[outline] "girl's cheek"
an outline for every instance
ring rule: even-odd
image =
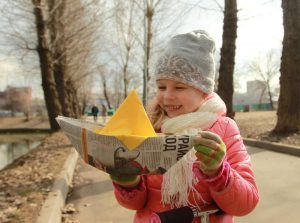
[[[164,97],[162,92],[159,92],[157,95],[157,99],[160,103],[163,99],[163,97]]]

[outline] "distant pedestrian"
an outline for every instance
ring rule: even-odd
[[[92,109],[91,107],[91,111],[93,116],[94,122],[97,122],[98,115],[99,111],[98,107],[96,105],[93,105]]]
[[[102,117],[104,125],[106,122],[107,109],[105,105],[103,103],[102,105]]]

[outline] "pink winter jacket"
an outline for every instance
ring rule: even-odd
[[[251,166],[250,158],[243,143],[239,130],[235,122],[228,117],[220,116],[218,120],[214,123],[212,127],[206,130],[216,133],[221,137],[227,148],[225,160],[227,170],[225,174],[226,182],[221,179],[216,179],[219,183],[224,184],[220,190],[210,182],[200,177],[199,182],[195,187],[205,201],[211,204],[217,205],[221,211],[221,213],[210,215],[210,223],[229,223],[233,222],[233,216],[242,216],[247,214],[254,209],[259,199],[258,192]],[[115,196],[119,204],[129,209],[136,210],[134,219],[134,223],[149,223],[151,214],[171,209],[170,206],[163,206],[161,203],[161,193],[162,175],[150,175],[148,176],[143,176],[138,188],[131,190],[127,190],[114,183],[114,188]],[[202,200],[195,197],[192,191],[189,195],[189,201],[194,204],[195,203],[201,207],[205,206]],[[192,223],[200,223],[201,219],[195,219]]]

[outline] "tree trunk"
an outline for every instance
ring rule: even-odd
[[[271,88],[269,82],[268,82],[267,86],[268,92],[268,96],[271,108],[271,110],[274,110],[274,103],[273,102]]]
[[[232,101],[234,89],[233,81],[233,77],[235,61],[235,51],[236,47],[235,44],[237,36],[237,5],[236,0],[225,0],[224,20],[223,31],[223,41],[221,51],[221,57],[219,73],[219,78],[218,91],[217,91],[220,96],[224,101],[227,107],[227,116],[233,118],[234,118],[234,112],[232,106]]]
[[[149,83],[150,79],[149,69],[150,55],[151,48],[153,35],[152,26],[154,12],[153,3],[152,3],[151,7],[147,9],[147,37],[146,54],[146,64],[147,62],[146,71],[147,83]],[[148,94],[148,87],[147,89],[147,96]]]
[[[300,84],[300,16],[300,6],[299,1],[295,0],[286,1],[282,0],[283,18],[284,31],[283,46],[280,71],[281,72],[280,81],[280,92],[278,108],[277,115],[277,123],[274,132],[279,133],[295,132],[300,130],[300,92],[299,88]]]
[[[111,105],[107,90],[106,78],[105,77],[103,73],[102,77],[103,89],[103,93],[107,103],[108,108],[110,109],[112,108]]]
[[[68,103],[70,103],[71,109],[71,114],[70,112],[71,117],[78,118],[80,117],[81,112],[81,108],[78,97],[77,93],[77,89],[76,89],[74,81],[72,79],[68,79],[66,82],[66,87],[65,91],[67,92]]]
[[[66,85],[67,74],[66,73],[66,50],[65,35],[64,20],[64,16],[66,8],[66,1],[54,0],[50,0],[52,1],[48,1],[49,9],[51,13],[51,20],[50,24],[51,32],[52,52],[54,64],[53,62],[53,70],[59,99],[62,109],[62,114],[67,117],[76,117],[73,110],[71,100],[71,96],[67,92],[67,87],[71,87]]]
[[[50,125],[52,131],[56,131],[60,129],[58,124],[55,119],[57,115],[61,115],[61,106],[58,99],[58,95],[56,89],[55,81],[51,67],[52,61],[50,47],[50,38],[47,26],[47,19],[45,14],[43,11],[44,5],[43,7],[40,0],[32,0],[34,7],[34,14],[36,23],[37,31],[38,44],[37,49],[39,57],[40,63],[42,80],[42,84],[46,106],[47,108]]]
[[[81,107],[81,115],[85,115],[85,111],[87,106],[87,98],[88,97],[84,96],[81,101],[82,106]]]
[[[125,63],[123,67],[123,75],[124,91],[124,100],[127,96],[128,90],[128,74],[127,76],[128,71],[127,70],[129,61],[130,51],[130,47],[128,50],[127,48]]]
[[[144,38],[145,43],[144,48],[145,52],[144,65],[143,87],[143,101],[144,107],[147,103],[147,99],[149,90],[148,88],[148,84],[150,80],[149,68],[150,54],[152,39],[153,35],[152,30],[152,25],[154,13],[154,10],[153,1],[148,2],[148,0],[146,4],[145,21],[145,28],[144,26],[145,31],[144,36],[145,34],[145,40]]]

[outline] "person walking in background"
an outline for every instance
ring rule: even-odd
[[[156,223],[161,222],[161,213],[183,207],[187,207],[193,210],[202,211],[211,206],[218,211],[209,215],[209,223],[234,223],[233,216],[241,216],[250,213],[256,206],[259,200],[258,190],[252,169],[250,157],[246,149],[235,121],[226,116],[226,105],[218,95],[213,92],[215,76],[215,64],[214,60],[215,44],[211,37],[204,31],[199,30],[184,34],[177,35],[171,39],[157,63],[155,74],[157,89],[156,95],[149,107],[148,113],[155,130],[162,133],[183,134],[194,135],[194,147],[182,158],[164,174],[155,174],[139,176],[110,176],[113,182],[115,197],[122,206],[136,211],[133,223]],[[203,222],[198,215],[193,215],[190,221],[178,214],[171,223]]]
[[[92,108],[91,107],[91,112],[93,116],[94,122],[97,122],[98,115],[99,111],[98,107],[94,104]]]

